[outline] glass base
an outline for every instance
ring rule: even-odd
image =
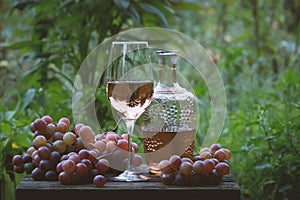
[[[124,181],[128,182],[141,181],[145,181],[149,180],[149,177],[148,177],[144,175],[139,174],[138,172],[126,170],[127,171],[125,171],[117,176],[116,177],[112,177],[112,180],[115,181]]]

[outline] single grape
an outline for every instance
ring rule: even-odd
[[[76,151],[78,151],[85,148],[85,147],[80,137],[78,137],[76,138],[75,147]]]
[[[63,140],[63,133],[61,132],[55,132],[53,135],[53,141],[62,140]]]
[[[199,155],[195,155],[197,156],[194,156],[192,160],[194,161],[192,162],[194,162],[198,160],[202,160],[200,156]]]
[[[225,175],[229,174],[230,168],[228,164],[224,162],[219,162],[221,163],[218,163],[215,167],[217,174],[222,175],[222,176]]]
[[[39,168],[37,167],[34,169],[33,170],[31,174],[32,178],[36,181],[41,181],[45,179],[45,172]]]
[[[171,168],[174,170],[178,170],[182,162],[182,160],[180,156],[176,155],[172,155],[169,159],[169,160],[171,164]]]
[[[136,154],[134,154],[133,157],[133,166],[140,166],[142,163],[142,157],[140,155]]]
[[[22,157],[21,155],[15,155],[12,160],[13,165],[20,166],[24,164],[24,160],[23,162]]]
[[[127,134],[122,134],[121,137],[122,138],[127,140],[128,142],[128,134],[126,133]]]
[[[30,129],[32,133],[35,133],[36,132],[36,128],[34,127],[34,123],[33,121],[30,125]]]
[[[115,163],[119,162],[125,158],[125,157],[129,154],[119,149],[117,149],[113,152],[112,153],[110,158],[112,159],[109,159],[115,162]]]
[[[199,155],[204,152],[206,152],[211,153],[211,152],[210,148],[206,147],[205,147],[201,148],[201,150],[199,151]]]
[[[50,153],[49,160],[53,165],[57,165],[59,163],[61,156],[61,154],[57,151],[53,151]]]
[[[137,153],[138,151],[138,144],[134,142],[131,143],[133,150],[133,152]]]
[[[173,173],[162,173],[160,176],[161,181],[165,184],[168,185],[172,185],[174,182],[175,178],[175,174]]]
[[[47,124],[43,119],[36,119],[34,122],[34,127],[39,133],[43,133],[45,131]]]
[[[53,151],[53,146],[52,142],[50,142],[48,141],[45,146],[51,151]]]
[[[189,175],[191,174],[193,169],[193,165],[189,162],[182,162],[179,168],[180,173],[184,174],[185,175]]]
[[[71,173],[75,171],[76,165],[74,161],[67,159],[69,160],[64,161],[62,165],[63,172],[64,171],[68,173]]]
[[[90,155],[89,151],[85,149],[83,149],[78,152],[78,156],[79,156],[81,160],[84,159],[88,159]]]
[[[64,162],[65,161],[62,161],[56,165],[56,171],[59,173],[63,172],[62,166]]]
[[[193,165],[193,171],[196,173],[202,174],[202,175],[206,173],[206,167],[204,161],[200,160],[198,160],[194,162]]]
[[[64,122],[61,121],[57,123],[56,128],[57,132],[66,133],[68,128],[67,124]]]
[[[88,159],[94,164],[96,164],[98,160],[97,159],[98,156],[97,155],[96,151],[92,150],[90,150],[89,153],[89,158]]]
[[[76,135],[75,134],[71,132],[68,132],[63,135],[63,140],[66,144],[70,146],[71,145],[73,145],[76,141]]]
[[[54,142],[53,144],[53,148],[56,152],[57,151],[62,154],[66,151],[67,146],[62,140],[58,140]]]
[[[35,137],[32,143],[32,146],[36,149],[37,149],[42,146],[45,146],[47,142],[47,138],[46,140],[45,136],[41,135],[39,135]]]
[[[97,134],[95,135],[95,139],[96,141],[100,140],[105,139],[105,134],[101,133],[103,134]]]
[[[226,159],[226,155],[224,151],[222,150],[224,149],[220,149],[216,151],[214,155],[214,157],[220,161],[224,161]]]
[[[190,162],[188,163],[193,164],[193,161],[189,158],[185,157],[180,160],[183,162]]]
[[[31,174],[33,169],[34,169],[34,164],[31,162],[27,162],[29,163],[25,163],[24,166],[24,170],[27,174]]]
[[[108,141],[112,141],[117,142],[117,141],[119,138],[119,136],[114,132],[108,132],[108,134],[107,132],[105,137]]]
[[[38,153],[39,157],[43,160],[45,160],[49,159],[51,151],[50,153],[50,150],[45,146],[41,146],[43,147],[39,147],[37,151],[38,151]]]
[[[102,158],[101,160],[100,158],[96,164],[96,168],[100,171],[99,172],[103,174],[107,172],[110,166],[109,161],[106,159]]]
[[[87,159],[82,159],[81,162],[82,163],[86,165],[88,170],[89,171],[93,169],[93,165],[91,161]]]
[[[48,124],[49,124],[53,122],[52,118],[50,116],[46,115],[41,118],[41,119],[45,121],[47,125]]]
[[[53,166],[50,162],[49,160],[41,160],[39,163],[39,168],[44,171],[47,171],[52,169],[53,167]]]
[[[35,166],[39,166],[39,164],[41,160],[38,154],[36,154],[33,159],[32,161],[34,165]]]
[[[211,152],[214,153],[221,148],[221,145],[216,143],[214,145],[213,143],[210,147]]]
[[[79,130],[78,134],[81,138],[83,143],[85,144],[94,143],[95,141],[95,136],[92,129],[90,128],[92,127],[86,126],[82,126]]]
[[[113,152],[117,147],[115,142],[113,141],[108,141],[106,144],[106,150],[109,152]]]
[[[101,175],[96,175],[93,180],[94,185],[97,187],[103,187],[104,186],[106,181],[105,182],[105,177]]]
[[[68,128],[70,125],[70,120],[68,118],[62,117],[64,118],[60,118],[59,121],[60,122],[64,122]]]
[[[77,162],[75,171],[77,175],[84,175],[88,174],[88,170],[87,166],[83,163],[78,163]]]
[[[69,160],[71,160],[76,164],[80,162],[81,161],[80,157],[76,154],[72,154],[74,155],[69,156]]]
[[[97,175],[101,175],[101,174],[97,168],[94,168],[90,170],[89,173],[90,177],[93,178]]]
[[[37,150],[35,148],[31,146],[32,147],[29,147],[26,152],[26,153],[32,157],[33,152]]]
[[[95,147],[101,152],[105,151],[106,147],[106,143],[102,142],[104,141],[99,140],[95,142]]]
[[[60,161],[66,160],[70,157],[66,154],[63,154],[60,159]]]
[[[225,148],[222,148],[222,149],[225,154],[225,160],[228,160],[226,161],[230,160],[231,156],[232,155],[230,150]]]
[[[208,173],[212,172],[215,166],[213,161],[211,159],[207,159],[203,161],[205,165],[205,171]]]
[[[45,131],[46,135],[47,135],[51,138],[54,134],[56,131],[56,126],[53,124],[51,123],[47,125]]]
[[[211,158],[211,159],[214,163],[215,167],[219,162],[219,160],[215,158]]]
[[[159,162],[158,166],[159,170],[163,173],[168,173],[172,172],[171,163],[169,160],[163,160]]]
[[[123,150],[126,151],[128,151],[128,141],[125,139],[119,139],[117,142],[117,147],[118,147]]]
[[[20,174],[24,172],[25,168],[24,169],[24,164],[20,165],[14,165],[14,170],[15,172]]]
[[[72,178],[70,174],[64,171],[60,173],[59,172],[58,179],[62,184],[69,185],[72,183]]]
[[[204,151],[200,153],[199,156],[201,160],[204,160],[212,158],[212,156],[211,152],[207,151]]]
[[[77,153],[75,152],[70,152],[66,155],[68,155],[68,158],[73,155],[77,155]]]
[[[53,181],[57,180],[58,176],[58,173],[57,172],[53,170],[50,170],[46,172],[45,175],[45,180],[49,181]]]
[[[74,132],[77,136],[79,132],[79,130],[80,128],[84,126],[84,124],[78,123],[80,124],[76,124],[74,128]]]

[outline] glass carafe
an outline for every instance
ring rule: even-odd
[[[157,69],[157,74],[158,80],[154,90],[153,98],[151,103],[142,116],[141,121],[141,128],[143,135],[144,152],[147,164],[151,173],[159,173],[158,164],[162,159],[169,159],[171,155],[178,155],[182,157],[187,157],[192,158],[194,146],[194,138],[196,133],[197,123],[197,112],[196,99],[195,95],[184,88],[177,82],[176,71],[177,57],[178,51],[163,50],[155,52],[158,57]]]

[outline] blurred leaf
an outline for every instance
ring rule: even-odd
[[[286,192],[287,190],[291,190],[293,187],[293,185],[291,184],[286,184],[284,185],[279,188],[279,192],[282,193]]]
[[[9,136],[11,134],[12,130],[11,124],[9,123],[1,122],[1,127],[0,131],[2,132],[7,136]]]
[[[160,18],[167,27],[168,25],[168,23],[166,18],[164,14],[157,8],[151,5],[152,4],[144,3],[140,2],[139,5],[142,9],[148,12],[156,15],[160,17]]]
[[[138,13],[136,9],[131,5],[128,10],[129,15],[137,22],[140,23],[141,22],[139,13]]]
[[[120,8],[125,10],[129,7],[130,3],[130,1],[128,0],[113,0],[114,3]]]
[[[35,89],[31,88],[32,89],[28,89],[22,98],[22,103],[20,109],[23,110],[31,103],[35,95]]]
[[[23,41],[17,42],[13,44],[6,46],[4,47],[11,50],[15,50],[25,48],[27,48],[32,47],[36,44],[32,42],[34,41],[28,40],[27,41]]]
[[[272,165],[270,163],[266,163],[255,167],[256,170],[262,171],[266,169],[272,168]]]
[[[172,7],[176,10],[178,11],[183,10],[191,11],[195,10],[193,11],[198,11],[202,10],[202,8],[199,2],[195,3],[197,2],[191,2],[181,1],[177,3],[174,3]]]

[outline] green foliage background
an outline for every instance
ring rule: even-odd
[[[221,136],[218,142],[232,151],[231,172],[241,187],[242,199],[300,199],[300,62],[300,0],[294,0],[247,0],[243,1],[219,0],[167,0],[159,1],[137,0],[101,0],[97,1],[61,0],[42,1],[30,0],[9,1],[0,0],[0,33],[0,149],[0,161],[1,199],[15,199],[14,189],[24,175],[15,174],[11,167],[11,157],[16,154],[21,154],[30,146],[33,135],[29,132],[29,124],[38,117],[48,114],[56,121],[62,117],[68,117],[72,121],[71,102],[72,89],[74,77],[80,65],[90,50],[105,39],[123,30],[138,27],[147,27],[156,26],[174,29],[188,35],[200,43],[204,47],[220,69],[225,83],[228,105],[226,122]],[[196,142],[196,150],[200,149],[202,140],[210,119],[210,99],[204,83],[200,85],[194,85],[194,89],[201,103],[201,120]],[[114,127],[115,123],[109,114],[103,87],[97,93],[96,105],[102,124],[108,129]],[[187,78],[195,76],[191,71],[180,70]]]

